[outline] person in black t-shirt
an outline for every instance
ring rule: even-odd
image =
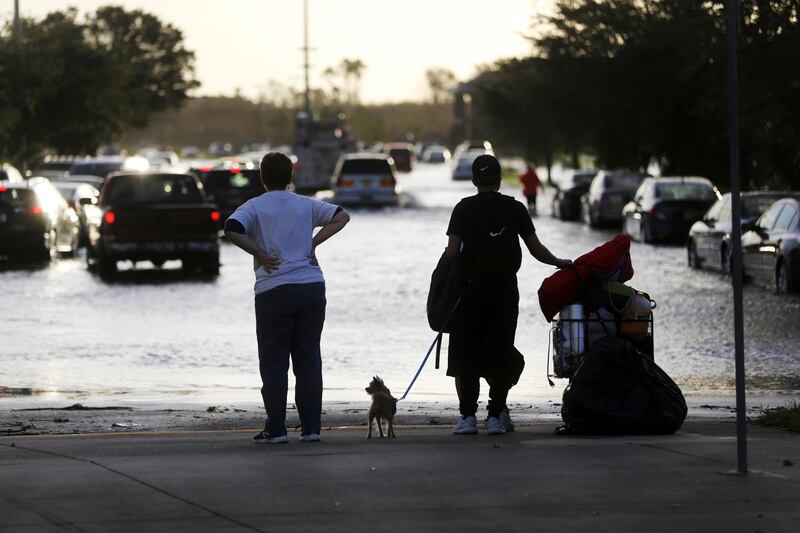
[[[513,430],[506,404],[508,391],[518,378],[523,364],[521,354],[514,348],[519,296],[516,275],[521,263],[520,236],[533,257],[542,262],[560,268],[570,265],[571,261],[555,257],[539,240],[526,207],[512,197],[500,194],[500,164],[493,155],[480,155],[472,165],[473,183],[479,191],[476,195],[462,199],[453,210],[447,232],[448,240],[447,254],[449,261],[459,261],[465,284],[462,300],[451,328],[447,375],[455,378],[461,417],[452,432],[456,434],[474,434],[478,432],[476,415],[481,376],[490,384],[486,429],[489,434],[500,434]]]

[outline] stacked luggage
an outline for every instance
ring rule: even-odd
[[[558,315],[551,330],[553,372],[555,377],[569,379],[570,383],[564,393],[561,415],[566,425],[561,431],[587,433],[672,433],[680,427],[686,415],[686,404],[680,389],[654,361],[653,312],[657,304],[648,295],[625,284],[634,274],[629,254],[630,238],[622,234],[575,260],[573,269],[563,269],[546,279],[539,290],[540,307],[550,323]]]

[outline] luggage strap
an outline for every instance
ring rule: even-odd
[[[452,309],[451,309],[440,330],[437,334],[433,342],[430,346],[414,376],[402,396],[394,401],[396,403],[405,399],[418,378],[428,359],[435,348],[436,348],[435,368],[439,369],[439,362],[442,338],[444,333],[444,329],[448,326],[454,315],[463,297],[459,297]]]

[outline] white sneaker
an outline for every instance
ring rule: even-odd
[[[511,421],[510,412],[507,407],[500,412],[499,419],[503,426],[506,432],[515,432],[515,427],[512,420]]]
[[[301,435],[299,439],[299,440],[303,442],[319,442],[321,439],[320,435],[313,433],[315,434],[311,434]]]
[[[503,434],[507,431],[498,417],[488,417],[485,424],[488,435],[499,435]]]
[[[477,421],[476,416],[472,416],[464,417],[462,416],[458,421],[453,430],[453,434],[463,435],[478,434]]]
[[[252,439],[254,443],[259,444],[273,444],[288,443],[288,436],[284,434],[276,437],[271,437],[263,431],[262,431]]]

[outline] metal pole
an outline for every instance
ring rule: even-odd
[[[737,414],[737,469],[739,473],[747,473],[747,439],[745,389],[743,310],[741,226],[740,175],[739,112],[738,107],[738,67],[737,52],[739,13],[739,0],[726,0],[726,14],[728,53],[729,135],[730,174],[732,211],[732,262],[734,313],[736,404]]]
[[[308,24],[308,0],[304,0],[303,9],[304,39],[304,45],[303,49],[304,53],[304,79],[305,83],[304,100],[304,109],[310,121],[311,118],[311,103],[309,81],[309,71],[310,67],[309,60]]]
[[[14,0],[14,26],[16,38],[20,38],[20,25],[19,4],[19,0]]]

